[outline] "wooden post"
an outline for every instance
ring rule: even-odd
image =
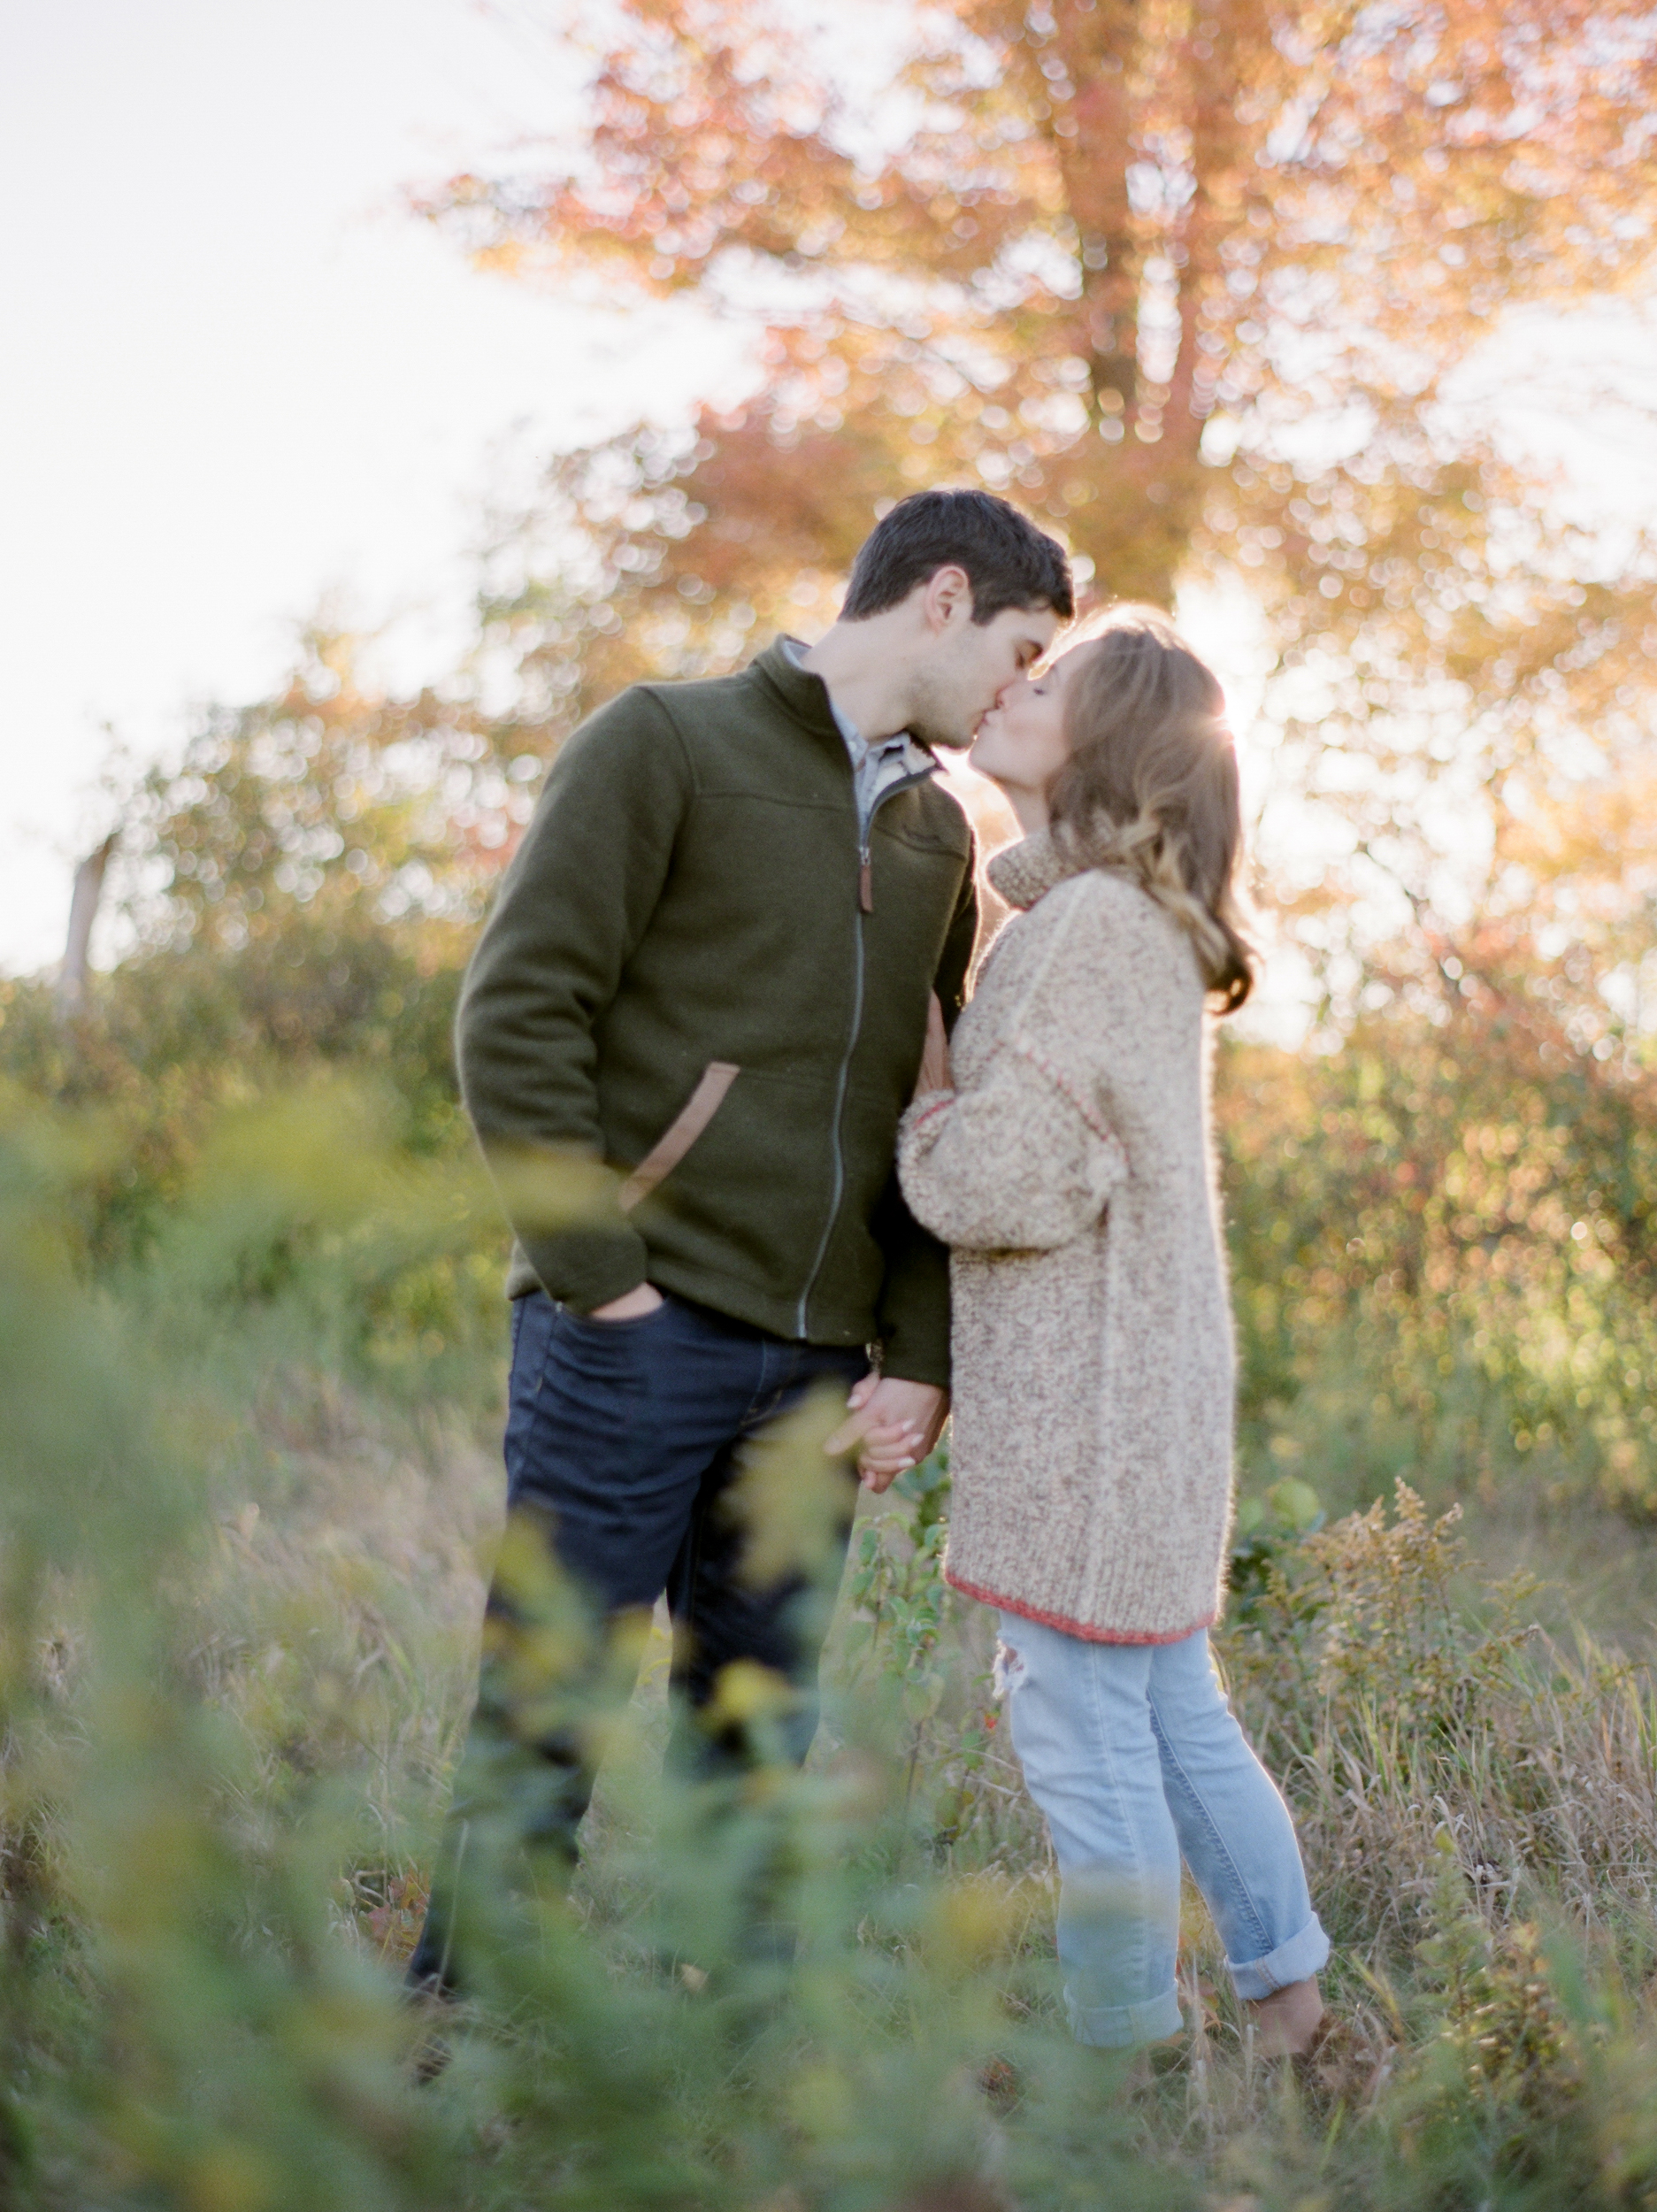
[[[89,941],[100,899],[109,860],[119,835],[114,831],[81,862],[75,873],[65,950],[56,990],[56,1009],[59,1021],[66,1023],[79,1016],[84,1007],[88,968]]]

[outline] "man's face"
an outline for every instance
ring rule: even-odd
[[[1001,697],[1045,652],[1059,627],[1059,618],[1050,607],[1005,609],[981,626],[966,617],[946,630],[917,673],[914,708],[909,726],[927,745],[961,750],[970,745],[978,725]]]

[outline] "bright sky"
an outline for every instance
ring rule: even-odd
[[[397,617],[385,649],[399,677],[440,673],[461,632],[482,495],[513,455],[575,442],[651,408],[671,414],[722,362],[720,344],[643,317],[628,326],[466,269],[454,247],[403,211],[400,190],[485,158],[567,106],[553,49],[510,12],[459,0],[291,0],[253,9],[211,0],[13,0],[0,27],[0,262],[6,273],[0,354],[0,972],[32,970],[61,953],[74,859],[108,829],[95,787],[115,733],[144,758],[180,738],[192,700],[257,697],[287,666],[295,627],[331,591],[369,621]]]

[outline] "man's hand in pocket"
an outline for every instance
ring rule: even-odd
[[[587,1318],[601,1322],[627,1320],[643,1317],[654,1311],[664,1303],[663,1294],[653,1286],[645,1281],[622,1296],[590,1311]]]

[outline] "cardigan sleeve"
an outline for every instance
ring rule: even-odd
[[[924,1094],[908,1110],[900,1133],[899,1169],[905,1196],[917,1218],[952,1247],[980,1250],[1055,1248],[1083,1234],[1098,1221],[1111,1192],[1127,1177],[1127,1156],[1115,1133],[1089,1117],[1034,1048],[1021,1041],[995,1051],[981,1080],[968,1091]]]

